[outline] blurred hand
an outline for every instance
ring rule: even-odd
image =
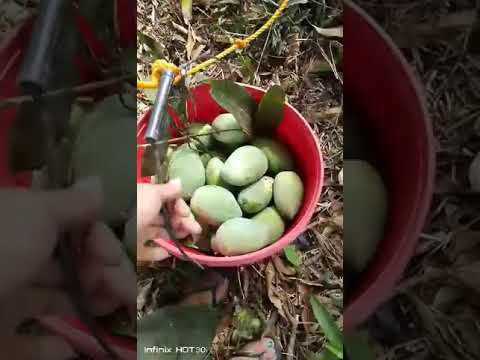
[[[26,359],[70,359],[76,354],[62,338],[20,335],[16,333],[17,327],[26,320],[51,315],[73,315],[75,311],[67,294],[64,290],[65,279],[58,260],[53,255],[63,232],[86,228],[85,235],[75,239],[76,257],[79,268],[81,285],[88,298],[90,308],[96,317],[111,313],[121,307],[126,307],[134,317],[136,312],[136,275],[132,265],[122,249],[120,242],[107,226],[97,221],[103,200],[99,181],[91,179],[80,186],[70,189],[56,191],[0,190],[0,229],[2,229],[0,259],[0,344],[5,358]]]
[[[164,227],[164,219],[159,213],[163,206],[165,206],[170,215],[171,223],[175,236],[179,239],[183,239],[190,235],[199,235],[202,230],[201,226],[195,219],[188,206],[181,197],[181,182],[176,179],[166,184],[159,185],[145,184],[137,184],[137,261],[161,261],[170,255],[163,248],[159,247],[146,246],[145,241],[157,238],[169,238],[166,230]]]

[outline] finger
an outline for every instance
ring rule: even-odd
[[[189,217],[191,214],[191,210],[183,199],[177,199],[174,204],[174,208],[173,213],[178,216],[183,217]]]
[[[51,336],[9,336],[1,339],[0,342],[2,350],[2,358],[8,359],[25,360],[29,360],[33,359],[40,360],[68,360],[76,357],[77,355],[71,346],[66,341],[59,337]]]
[[[77,184],[75,187],[64,190],[44,192],[38,193],[45,206],[47,211],[58,225],[65,228],[81,226],[92,222],[98,215],[101,209],[103,199],[102,197],[101,184],[99,178],[95,177],[90,177]]]
[[[136,296],[137,292],[136,285],[136,274],[129,260],[126,257],[120,266],[108,267],[104,267],[102,275],[102,286],[98,288],[96,292],[91,297],[91,305],[98,317],[110,313],[123,306],[129,309],[136,309]]]
[[[175,179],[171,180],[166,184],[158,185],[159,191],[158,189],[159,195],[163,203],[173,200],[177,199],[177,198],[181,197],[182,189],[181,179]]]
[[[183,231],[184,230],[193,235],[197,235],[201,234],[202,230],[202,228],[200,224],[195,220],[193,216],[190,217],[181,219],[180,227]]]
[[[152,218],[152,220],[149,225],[151,226],[155,226],[160,227],[164,225],[164,220],[163,216],[159,215],[156,215],[156,216]]]
[[[95,261],[107,265],[116,265],[120,264],[123,254],[123,250],[121,246],[121,242],[107,225],[103,223],[96,223],[87,237],[86,246],[86,252],[85,257],[91,261]]]
[[[164,228],[162,227],[154,226],[150,226],[145,228],[138,234],[137,239],[137,244],[143,244],[145,241],[160,238],[167,239],[169,238],[168,234]]]
[[[141,252],[137,252],[137,261],[140,262],[145,262],[162,261],[170,257],[170,255],[164,248],[160,247],[143,247]]]

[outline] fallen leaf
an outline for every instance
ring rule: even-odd
[[[335,37],[339,38],[343,38],[343,26],[336,27],[332,28],[323,28],[313,25],[312,25],[319,34],[326,37],[330,38]]]
[[[480,293],[480,260],[475,262],[457,267],[453,271],[453,276],[461,282],[466,286],[470,288],[475,292]]]
[[[279,256],[273,256],[272,259],[273,262],[277,271],[287,276],[291,276],[295,274],[296,272],[297,271],[293,268],[289,266],[286,266],[283,261]]]
[[[266,267],[265,271],[266,281],[267,287],[268,297],[270,301],[277,309],[279,313],[284,319],[288,321],[288,318],[283,308],[283,304],[284,302],[282,298],[278,294],[277,288],[274,284],[275,274],[275,268],[271,260]]]
[[[192,29],[190,25],[189,27],[187,41],[185,46],[186,48],[187,55],[187,59],[190,60],[192,59],[192,54],[195,44],[195,40],[192,35]]]
[[[442,312],[447,312],[451,307],[454,303],[461,299],[464,295],[462,291],[458,288],[445,286],[440,288],[435,295],[433,302],[433,307]]]
[[[451,237],[450,242],[449,250],[447,253],[451,262],[457,262],[458,259],[462,254],[475,252],[474,249],[477,248],[480,250],[480,231],[463,230],[457,232]],[[480,251],[478,253],[480,257]]]
[[[206,46],[206,45],[201,44],[192,51],[191,58],[193,60],[197,59],[202,53]]]

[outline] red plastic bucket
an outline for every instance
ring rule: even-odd
[[[19,95],[20,91],[16,83],[18,74],[25,51],[25,47],[28,43],[32,29],[34,17],[30,17],[26,22],[22,24],[9,35],[0,46],[0,99],[10,98]],[[77,351],[96,359],[100,359],[103,353],[96,340],[79,320],[72,318],[49,317],[38,319],[44,326],[70,343]],[[16,115],[17,107],[0,108],[0,188],[11,187],[29,187],[31,183],[31,172],[18,175],[12,175],[8,165],[8,134]],[[129,0],[123,0],[119,2],[125,5],[122,9],[115,10],[119,25],[123,30],[119,35],[119,46],[132,46],[132,33],[134,33],[135,23],[129,18],[135,15],[133,3],[127,4]],[[76,19],[78,28],[86,45],[94,58],[105,60],[108,52],[102,43],[95,38],[95,34],[86,20],[77,14]],[[113,336],[104,336],[110,345],[116,350],[122,360],[136,360],[136,342],[129,338]],[[100,71],[91,60],[79,55],[75,60],[75,64],[80,75],[80,81],[84,83],[97,80],[100,75]],[[96,92],[92,95],[99,99],[106,95],[104,92]]]
[[[426,219],[432,195],[435,162],[432,129],[426,109],[426,103],[421,88],[400,51],[380,27],[363,11],[350,1],[345,1],[344,13],[345,45],[344,68],[345,83],[344,94],[352,103],[365,122],[364,126],[371,130],[372,141],[383,165],[382,172],[386,181],[389,193],[389,218],[385,236],[379,247],[375,258],[355,289],[344,313],[344,330],[352,330],[366,320],[385,299],[391,295],[396,282],[400,277],[413,253],[420,233]]]
[[[289,147],[296,160],[298,170],[304,183],[305,193],[303,204],[297,216],[280,239],[271,245],[258,251],[240,256],[223,257],[206,255],[193,249],[184,247],[185,252],[192,258],[204,265],[212,267],[233,267],[255,263],[279,252],[298,237],[305,229],[314,213],[320,196],[323,183],[324,168],[322,156],[318,140],[305,119],[290,105],[286,103],[283,119],[277,130],[277,138]],[[209,85],[203,84],[191,89],[191,99],[187,103],[187,113],[190,122],[197,122],[210,123],[220,114],[225,112],[211,97],[209,93]],[[138,124],[137,140],[138,144],[144,144],[144,133],[150,115],[150,111],[143,115]],[[163,247],[174,256],[181,257],[181,253],[173,242],[168,239],[155,239],[156,243]],[[141,159],[144,152],[144,148],[139,148],[137,152],[137,183],[150,182],[150,178],[141,178]],[[245,88],[255,101],[259,101],[266,92],[256,87],[240,84]],[[175,119],[174,113],[170,111],[171,116]]]

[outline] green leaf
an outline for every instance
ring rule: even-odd
[[[315,354],[312,360],[335,360],[339,359],[335,356],[336,355],[327,349],[323,349],[321,353]]]
[[[334,347],[333,345],[329,344],[327,344],[326,347],[326,349],[332,353],[335,357],[339,359],[343,359],[343,347],[341,348]]]
[[[288,246],[284,248],[284,252],[285,256],[287,259],[293,266],[298,267],[302,264],[302,260],[300,256],[298,255],[297,250],[295,245],[288,245]]]
[[[211,86],[210,93],[213,99],[223,108],[234,116],[245,133],[248,135],[252,135],[252,116],[257,107],[254,101],[244,88],[232,81],[228,80],[211,80],[210,83]]]
[[[270,136],[274,135],[276,129],[282,120],[283,118],[283,112],[285,101],[285,94],[283,90],[280,86],[276,85],[269,89],[269,91],[263,96],[256,113],[254,117],[254,130],[256,134]]]
[[[345,335],[345,346],[346,352],[350,358],[354,359],[371,360],[375,360],[375,355],[372,349],[369,344],[368,334],[364,332],[360,332],[356,333]]]
[[[181,0],[181,8],[183,17],[186,24],[190,24],[190,22],[192,18],[192,0]]]
[[[137,347],[138,359],[143,360],[198,360],[205,359],[205,353],[202,351],[195,351],[175,352],[176,347],[192,347],[200,349],[209,349],[213,340],[217,326],[222,314],[219,309],[203,305],[201,306],[178,306],[164,307],[147,316],[137,321]],[[172,352],[168,353],[156,352],[147,352],[143,349],[154,346],[161,348],[171,348]]]
[[[310,299],[310,303],[315,317],[323,331],[326,337],[332,346],[336,348],[343,348],[343,343],[342,335],[340,330],[331,316],[325,307],[313,296]]]

